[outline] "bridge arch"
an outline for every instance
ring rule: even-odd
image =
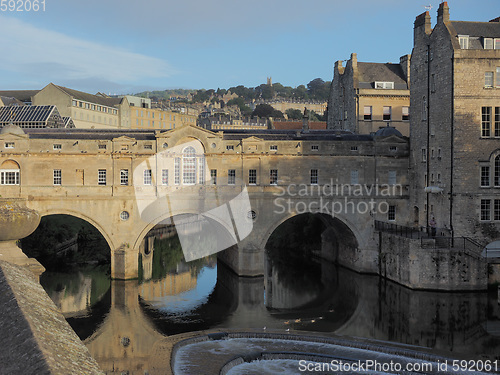
[[[362,237],[356,226],[347,219],[345,218],[333,217],[330,215],[319,213],[315,214],[318,215],[328,228],[332,227],[334,228],[338,227],[338,229],[348,229],[353,238],[352,238],[358,246],[361,242],[360,240]],[[292,218],[305,214],[309,214],[314,215],[315,213],[307,212],[303,213],[291,213],[278,219],[271,225],[262,238],[260,245],[261,248],[265,248],[268,241],[274,231],[282,224]]]
[[[83,220],[87,222],[96,228],[104,238],[111,249],[116,248],[117,244],[114,243],[111,236],[107,233],[103,226],[96,221],[90,217],[80,212],[72,210],[59,208],[57,209],[46,209],[38,210],[41,217],[53,215],[67,215],[76,217]]]

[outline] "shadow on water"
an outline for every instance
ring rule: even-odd
[[[84,272],[42,277],[42,283],[56,303],[65,313],[69,321],[103,368],[119,368],[125,370],[131,366],[144,366],[155,342],[166,335],[215,328],[259,328],[324,332],[387,341],[432,348],[437,352],[454,357],[500,359],[500,308],[495,295],[486,293],[451,293],[411,290],[376,276],[359,274],[317,258],[321,244],[317,235],[325,228],[314,219],[308,218],[306,222],[292,222],[285,226],[285,232],[297,234],[277,237],[268,243],[268,255],[264,276],[249,278],[239,277],[213,256],[190,263],[184,263],[179,241],[176,235],[151,239],[152,249],[141,257],[142,274],[139,280],[125,281],[109,281],[106,271],[89,281]]]

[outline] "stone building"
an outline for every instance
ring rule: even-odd
[[[33,105],[56,105],[62,117],[72,117],[76,128],[130,128],[130,121],[129,104],[126,98],[120,98],[110,97],[100,93],[95,95],[56,85],[50,83],[32,97]]]
[[[329,96],[327,125],[329,129],[347,130],[360,134],[368,134],[376,131],[382,127],[389,126],[395,127],[405,136],[409,136],[409,105],[410,101],[409,82],[409,69],[410,59],[408,55],[400,57],[400,64],[382,63],[372,63],[358,62],[356,53],[353,53],[344,68],[341,61],[335,62],[334,75]]]
[[[448,4],[444,2],[439,5],[437,23],[432,29],[429,11],[417,16],[414,25],[414,46],[411,58],[411,111],[411,152],[410,163],[413,172],[410,177],[413,218],[409,218],[409,222],[421,226],[428,226],[431,219],[435,218],[438,234],[473,237],[483,244],[500,239],[500,121],[500,23],[498,18],[489,22],[450,21]]]

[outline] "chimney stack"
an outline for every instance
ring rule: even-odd
[[[416,17],[414,24],[414,42],[418,39],[423,35],[430,35],[432,31],[431,24],[431,20],[429,12],[428,11],[423,13]]]
[[[440,23],[445,22],[449,22],[449,8],[447,3],[446,1],[444,2],[440,3],[438,11],[438,18],[437,22]]]
[[[309,113],[306,107],[304,109],[303,122],[302,129],[302,133],[308,133],[309,131]]]

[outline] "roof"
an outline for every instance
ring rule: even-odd
[[[226,140],[239,140],[247,138],[251,136],[255,136],[264,140],[298,140],[323,141],[327,140],[334,141],[355,141],[359,142],[366,141],[373,141],[372,135],[364,134],[354,134],[345,131],[329,130],[311,130],[306,133],[299,132],[296,130],[236,130],[232,129],[223,131],[223,138]]]
[[[20,105],[24,105],[24,103],[14,97],[10,97],[0,96],[0,103],[3,103],[4,106]]]
[[[278,130],[294,129],[298,130],[302,129],[303,123],[302,121],[274,121],[273,124],[274,128]],[[326,126],[326,122],[322,121],[309,121],[309,129],[316,130],[325,130],[327,125]]]
[[[147,130],[137,129],[133,130],[113,129],[89,129],[67,128],[31,128],[23,130],[28,134],[31,139],[73,139],[77,140],[81,139],[98,140],[111,140],[118,137],[125,136],[139,140],[154,140],[156,139],[154,130]]]
[[[458,35],[467,35],[472,36],[479,37],[500,38],[500,22],[481,22],[459,21],[451,21],[451,24],[455,30]]]
[[[405,75],[400,64],[388,63],[373,63],[357,62],[358,70],[358,82],[372,83],[377,81],[386,82],[394,82],[394,89],[406,89],[408,88]],[[365,88],[374,88],[373,86]]]
[[[375,137],[386,137],[394,135],[400,137],[402,137],[402,135],[395,127],[387,126],[382,128],[381,128],[375,133]]]
[[[55,86],[63,91],[69,95],[74,99],[97,104],[110,107],[113,107],[120,104],[124,100],[123,98],[107,97],[103,97],[105,96],[91,94],[68,88],[56,85]]]
[[[13,124],[24,123],[43,123],[47,122],[52,115],[55,114],[60,117],[56,107],[53,105],[48,105],[46,106],[10,106],[0,107],[0,126],[7,124],[12,120]]]
[[[6,90],[4,91],[0,91],[0,96],[11,97],[15,98],[23,102],[31,102],[32,100],[31,98],[41,90]]]

